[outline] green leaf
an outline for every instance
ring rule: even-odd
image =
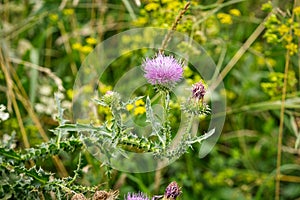
[[[204,140],[212,136],[215,132],[215,128],[211,130],[207,133],[205,133],[205,134],[198,137],[196,137],[192,140],[187,142],[189,144],[193,144],[198,142],[199,143],[200,143]]]
[[[57,129],[65,131],[69,131],[82,132],[86,131],[88,132],[92,132],[96,131],[100,133],[102,135],[107,137],[111,137],[111,135],[107,128],[103,126],[96,127],[90,124],[88,125],[84,124],[80,124],[78,123],[76,124],[67,124],[59,126]]]
[[[37,92],[38,82],[39,73],[37,69],[33,68],[31,68],[30,71],[30,89],[29,93],[30,101],[33,105],[34,104]],[[39,65],[39,54],[38,50],[33,48],[30,52],[30,59],[31,63]]]
[[[21,159],[20,155],[13,150],[11,149],[7,149],[0,147],[0,159],[2,156],[4,160],[11,159],[17,160],[21,160]]]

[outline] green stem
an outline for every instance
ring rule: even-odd
[[[82,155],[80,151],[79,156],[79,160],[77,166],[77,168],[73,177],[72,180],[70,180],[68,184],[70,185],[71,184],[76,180],[78,175],[79,175],[78,172],[80,171],[81,163],[81,157]]]
[[[185,135],[185,137],[188,136],[192,127],[192,126],[194,119],[195,115],[192,113],[189,118],[189,122],[187,127],[186,130],[184,137]],[[185,139],[187,138],[183,138]]]
[[[169,91],[164,91],[162,94],[162,100],[164,113],[163,116],[163,130],[165,143],[164,148],[170,143],[171,139],[170,129],[169,112],[169,108],[170,98]]]

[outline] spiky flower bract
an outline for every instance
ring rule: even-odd
[[[148,195],[146,195],[141,192],[137,193],[129,193],[127,194],[127,198],[124,199],[126,200],[149,200],[151,199],[146,196]]]
[[[155,85],[160,85],[166,87],[170,87],[174,86],[177,82],[179,82],[183,75],[183,72],[182,63],[174,58],[173,56],[166,56],[160,53],[157,56],[151,59],[150,58],[146,58],[143,63],[142,66],[145,72],[145,77],[150,84]]]

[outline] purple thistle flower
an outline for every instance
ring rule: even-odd
[[[172,86],[182,78],[183,71],[182,64],[172,56],[166,56],[159,53],[156,57],[152,59],[146,58],[143,63],[142,66],[145,72],[145,77],[150,84],[154,85],[158,84],[159,85],[168,86],[166,87]]]
[[[197,100],[203,99],[204,96],[206,92],[206,90],[204,85],[201,81],[197,83],[192,85],[192,97],[196,99]]]
[[[181,188],[179,188],[179,187],[175,181],[174,181],[170,183],[167,187],[165,191],[164,197],[167,199],[174,200],[181,194]]]
[[[146,195],[141,192],[137,193],[131,193],[133,194],[129,193],[127,194],[127,198],[124,200],[150,200]]]

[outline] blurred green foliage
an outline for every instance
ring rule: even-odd
[[[109,1],[105,0],[61,1],[48,0],[38,1],[2,0],[0,4],[0,44],[1,48],[0,93],[0,104],[4,104],[10,114],[10,118],[0,123],[1,150],[0,155],[0,168],[2,179],[11,183],[17,178],[23,178],[11,168],[11,160],[4,156],[8,151],[12,155],[25,151],[30,158],[36,161],[36,169],[43,168],[37,176],[34,170],[31,175],[50,180],[50,172],[54,179],[54,183],[69,187],[69,180],[58,179],[63,171],[51,158],[40,159],[36,156],[57,154],[65,169],[71,177],[78,173],[79,178],[75,181],[79,188],[71,187],[74,191],[82,192],[86,188],[86,196],[91,196],[88,188],[119,189],[121,200],[126,192],[141,191],[150,194],[162,194],[166,185],[174,179],[182,188],[182,199],[273,199],[275,195],[275,178],[281,99],[285,74],[287,78],[287,92],[283,134],[281,171],[284,176],[281,183],[281,199],[300,199],[300,167],[299,153],[300,133],[300,61],[299,57],[300,7],[292,2],[275,0],[271,2],[250,0],[208,1],[200,1],[192,0],[190,7],[178,25],[177,30],[186,34],[202,45],[215,62],[218,70],[222,71],[231,63],[239,49],[252,37],[257,37],[222,79],[226,89],[227,107],[226,120],[221,137],[211,153],[204,158],[198,159],[199,145],[195,145],[190,151],[175,162],[159,171],[140,174],[131,174],[110,170],[110,179],[105,175],[106,169],[87,152],[82,152],[81,170],[77,170],[80,148],[69,149],[72,136],[66,140],[65,147],[56,152],[48,152],[49,148],[39,146],[43,141],[56,148],[57,143],[53,140],[45,141],[44,130],[48,138],[57,138],[53,132],[47,131],[59,125],[53,116],[57,114],[53,92],[60,92],[65,118],[72,120],[71,105],[73,94],[73,83],[83,61],[98,43],[114,35],[130,28],[151,26],[169,29],[186,2],[181,0]],[[111,65],[99,89],[102,94],[111,89],[115,82],[131,66],[139,65],[146,53],[142,50],[125,54]],[[31,174],[29,161],[18,161],[17,172]],[[179,105],[175,103],[170,106],[176,111],[169,117],[175,126],[180,117]],[[190,83],[196,82],[199,78],[187,67],[184,72]],[[34,151],[31,155],[24,139],[25,135],[29,140],[30,146],[46,150],[42,152]],[[13,192],[4,187],[0,189],[0,198],[9,197]],[[110,117],[106,109],[99,109],[100,122]],[[30,183],[25,176],[18,187],[22,194],[22,188]],[[265,25],[264,31],[256,36],[254,31],[261,24]],[[7,147],[7,138],[16,132],[15,140]],[[288,73],[284,72],[287,56],[290,56]],[[145,40],[146,38],[122,38],[126,40]],[[52,198],[48,192],[45,197]],[[62,196],[64,200],[71,196]],[[80,143],[74,138],[75,144]],[[26,136],[22,131],[23,126]]]

